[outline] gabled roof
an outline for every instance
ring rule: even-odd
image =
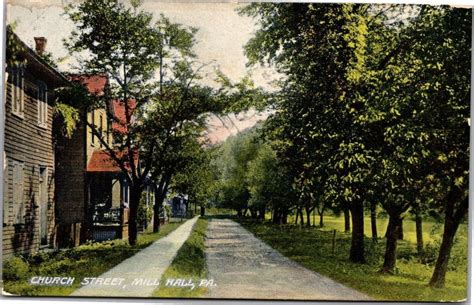
[[[74,75],[70,76],[71,80],[73,81],[77,81],[79,82],[87,88],[89,92],[93,95],[99,96],[104,94],[105,89],[108,84],[108,78],[106,75],[100,74],[96,74],[98,75]]]
[[[60,72],[54,67],[52,66],[44,59],[22,41],[18,36],[11,28],[12,27],[8,25],[6,28],[6,34],[7,40],[11,38],[12,42],[17,43],[19,48],[16,52],[23,58],[27,60],[29,66],[33,69],[47,73],[50,79],[54,81],[58,85],[65,85],[69,84],[69,80],[67,79],[65,75]],[[7,66],[8,64],[8,60],[10,56],[14,56],[8,48],[9,43],[7,42]]]
[[[89,172],[115,173],[121,172],[121,170],[117,163],[113,160],[108,152],[104,150],[95,150],[92,155],[89,162],[88,162],[86,171]],[[138,164],[138,155],[137,152],[134,156],[135,166],[139,165]],[[123,152],[117,151],[116,154],[118,158],[123,158]],[[125,169],[130,170],[129,164],[126,164]]]
[[[126,107],[125,103],[121,100],[113,100],[112,103],[112,111],[115,118],[112,125],[113,130],[117,132],[122,134],[127,132]],[[136,100],[132,99],[128,101],[128,105],[130,114],[132,116],[131,120],[131,124],[134,120],[133,117],[133,113],[136,107]]]

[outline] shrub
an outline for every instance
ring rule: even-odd
[[[13,257],[3,261],[3,279],[6,280],[12,281],[17,280],[24,279],[28,278],[29,269],[29,265],[23,258],[17,257]]]
[[[448,271],[463,270],[467,269],[467,246],[466,240],[460,241],[456,238],[453,245],[450,255],[448,266]],[[437,239],[434,243],[427,243],[424,249],[423,258],[422,256],[421,262],[428,265],[432,266],[435,264],[438,257],[441,240]]]
[[[384,243],[379,241],[376,243],[373,242],[372,239],[366,238],[365,245],[365,254],[367,263],[371,265],[377,265],[381,264],[382,259],[384,251],[385,247],[384,249],[385,244]]]
[[[171,216],[172,211],[171,206],[167,205],[164,205],[164,209],[166,212],[166,217],[169,219]]]
[[[147,206],[146,203],[146,195],[147,194],[143,193],[138,207],[137,216],[137,223],[140,225],[145,225],[147,224],[151,221],[153,212],[151,207]]]
[[[415,258],[417,255],[416,249],[409,243],[405,242],[400,242],[399,240],[399,244],[397,252],[397,259],[408,261],[409,261],[413,259],[417,260]]]

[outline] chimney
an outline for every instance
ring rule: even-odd
[[[36,52],[40,55],[42,55],[45,51],[47,40],[45,37],[34,37],[35,42],[36,46]]]

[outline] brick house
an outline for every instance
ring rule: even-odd
[[[54,151],[53,114],[54,89],[69,85],[69,80],[43,59],[40,55],[44,50],[46,39],[41,37],[36,37],[36,52],[28,47],[7,27],[7,54],[4,111],[5,109],[4,168],[3,230],[3,254],[7,256],[17,253],[33,253],[44,247],[53,247],[55,242],[55,202],[54,198],[55,182],[55,155]]]

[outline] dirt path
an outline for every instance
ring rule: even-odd
[[[215,298],[252,299],[278,299],[295,300],[299,299],[314,300],[369,300],[369,297],[319,274],[309,270],[288,259],[253,235],[237,223],[227,219],[214,219],[209,222],[206,243],[206,256],[209,273],[208,278],[213,279],[217,285],[209,290],[208,297]]]
[[[71,296],[103,296],[110,297],[114,296],[119,297],[149,297],[157,287],[156,285],[160,280],[164,272],[172,262],[178,251],[189,236],[198,217],[196,217],[187,221],[172,232],[166,236],[156,241],[151,245],[99,276],[100,280],[94,285],[90,284],[82,287],[71,294]]]

